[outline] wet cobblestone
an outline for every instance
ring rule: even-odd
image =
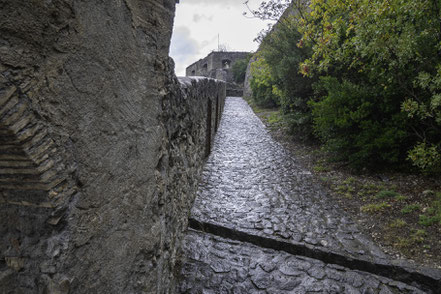
[[[260,120],[243,99],[230,97],[227,101],[222,120],[211,155],[206,164],[199,190],[192,212],[192,218],[202,221],[236,228],[249,233],[292,242],[302,242],[355,257],[371,260],[385,259],[385,254],[368,238],[361,234],[354,222],[350,219],[334,204],[329,201],[326,194],[319,185],[313,183],[311,173],[304,169],[286,152],[282,146],[273,140]]]
[[[190,230],[186,237],[184,249],[187,259],[182,272],[184,278],[178,289],[178,293],[205,294],[211,294],[230,293],[234,294],[245,293],[343,293],[361,293],[365,294],[372,293],[382,294],[391,293],[426,293],[414,287],[382,277],[348,269],[341,266],[326,264],[318,260],[299,256],[295,256],[282,252],[269,249],[263,249],[252,244],[228,240],[213,235]]]
[[[437,270],[416,268],[405,261],[393,261],[369,238],[361,233],[354,222],[330,199],[320,185],[314,182],[310,172],[302,168],[284,148],[272,139],[262,123],[242,98],[228,97],[222,119],[211,154],[206,163],[197,196],[191,214],[189,224],[194,230],[189,230],[184,243],[184,263],[177,293],[200,293],[204,294],[239,293],[372,293],[380,294],[395,293],[441,293],[441,274]]]

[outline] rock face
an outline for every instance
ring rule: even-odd
[[[209,79],[186,79],[179,81],[174,77],[172,62],[168,55],[176,0],[129,0],[95,1],[60,0],[48,1],[0,0],[0,237],[0,289],[5,293],[172,293],[182,234],[187,225],[188,212],[194,199],[198,175],[210,148],[223,106],[225,95],[225,84]]]
[[[250,60],[247,66],[245,77],[243,93],[243,97],[246,99],[248,99],[252,97],[251,81],[252,77],[251,72],[251,64],[256,61],[257,58],[255,54]]]

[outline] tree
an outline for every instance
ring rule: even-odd
[[[264,57],[263,57],[259,51],[255,56],[255,61],[251,63],[251,76],[250,85],[253,93],[252,98],[257,105],[263,107],[276,107],[279,103],[279,99],[278,90],[275,84],[275,81],[271,75],[270,68]]]
[[[246,70],[250,59],[252,56],[252,54],[249,54],[246,58],[238,60],[233,64],[232,69],[233,74],[233,78],[235,82],[241,84],[244,82],[246,74]]]
[[[366,160],[398,161],[405,157],[408,150],[416,146],[407,156],[419,167],[440,167],[439,155],[441,150],[441,119],[440,115],[441,101],[441,81],[440,76],[441,50],[440,0],[361,0],[311,0],[310,12],[302,20],[303,44],[313,47],[313,55],[301,64],[300,70],[306,76],[326,76],[334,78],[331,85],[328,79],[321,79],[323,99],[313,105],[316,129],[319,135],[328,145],[330,142],[348,157],[355,152]],[[351,132],[341,126],[341,120],[331,121],[323,120],[323,115],[341,114],[350,109],[352,117],[363,112],[364,120],[348,120],[344,123],[352,122]],[[378,140],[375,148],[366,150],[364,142],[369,142],[388,134],[401,134],[401,136],[391,136],[394,140]],[[335,144],[338,134],[345,133],[351,138],[348,144]],[[381,157],[392,147],[398,156],[391,156],[389,160]],[[356,95],[342,90],[349,87],[370,95]],[[380,126],[376,129],[370,122],[378,121]],[[344,102],[338,94],[347,96]],[[377,130],[377,137],[371,132]],[[371,107],[366,108],[366,103],[370,103]]]
[[[314,132],[337,157],[359,167],[393,163],[402,164],[408,159],[415,165],[426,170],[441,170],[441,0],[315,0],[305,1],[297,0],[292,2],[292,22],[279,20],[271,32],[264,37],[261,48],[261,56],[266,63],[266,80],[271,81],[272,91],[265,93],[276,94],[285,114],[303,114],[303,118],[312,117]],[[284,2],[275,0],[263,3],[253,15],[265,19],[279,15]],[[316,92],[311,95],[311,83]]]
[[[305,77],[299,71],[299,64],[311,56],[312,52],[310,47],[302,46],[304,47],[297,46],[302,36],[298,29],[299,23],[299,13],[292,8],[274,28],[272,32],[265,37],[261,45],[261,53],[267,62],[278,92],[281,111],[292,132],[296,133],[298,137],[309,138],[312,136],[312,122],[311,109],[308,103],[313,97],[313,93],[312,85],[315,78]]]

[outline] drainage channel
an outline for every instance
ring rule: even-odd
[[[330,252],[321,248],[301,243],[291,243],[251,234],[211,223],[203,222],[190,218],[189,221],[189,227],[194,230],[204,232],[224,238],[242,242],[250,243],[259,247],[285,252],[292,255],[302,256],[319,260],[327,264],[335,264],[353,270],[361,271],[384,277],[418,287],[418,288],[429,293],[441,293],[441,273],[435,270],[429,269],[423,269],[423,270],[405,266],[401,266],[390,263],[386,261],[380,263],[361,259],[357,259],[333,252]]]

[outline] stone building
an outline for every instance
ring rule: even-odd
[[[242,91],[243,86],[235,84],[233,78],[232,65],[239,60],[244,59],[251,53],[247,52],[216,52],[214,51],[204,58],[197,61],[186,68],[186,76],[204,76],[228,82],[227,83],[227,95],[232,96],[242,96],[243,90]]]

